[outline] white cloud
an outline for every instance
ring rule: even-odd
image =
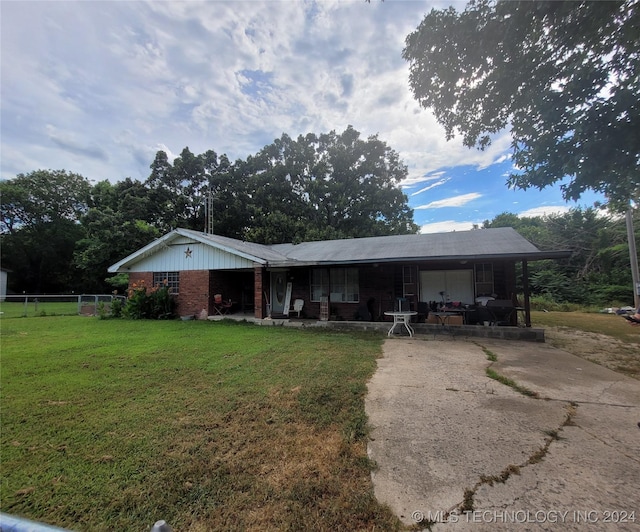
[[[450,181],[450,178],[445,178],[437,181],[417,191],[412,193],[411,196],[415,196],[432,189],[435,188],[445,185],[446,183]]]
[[[457,231],[465,231],[474,229],[476,227],[481,227],[483,222],[470,222],[466,221],[462,222],[451,220],[446,220],[438,222],[425,224],[421,226],[419,232],[423,234],[430,233],[437,233]]]
[[[432,209],[448,207],[458,207],[463,206],[472,201],[483,196],[479,193],[469,193],[439,200],[433,201],[428,204],[415,207],[415,209]]]
[[[560,215],[565,213],[569,211],[571,207],[565,206],[556,205],[554,206],[542,206],[531,208],[517,214],[520,217],[539,217],[557,214]]]
[[[402,156],[412,175],[424,175],[446,165],[470,164],[483,167],[499,159],[504,147],[500,140],[485,152],[465,149],[459,140],[445,142],[443,131],[429,111],[421,110],[408,89],[408,66],[401,56],[405,36],[414,29],[431,6],[429,2],[367,4],[336,2],[232,2],[72,3],[52,2],[35,11],[17,2],[2,10],[3,133],[11,135],[14,117],[21,114],[36,129],[39,115],[55,128],[71,132],[108,152],[112,173],[132,174],[132,166],[145,173],[138,156],[149,146],[163,143],[177,153],[187,144],[196,154],[212,148],[233,158],[248,156],[284,133],[294,136],[310,132],[319,133],[352,125],[365,136],[377,134]],[[248,92],[241,73],[249,71],[268,73],[268,82],[259,93]],[[51,153],[44,167],[68,166],[72,162],[63,154]],[[120,131],[131,130],[134,146],[128,146],[121,157]],[[3,162],[3,175],[18,164],[17,160]]]
[[[444,171],[440,171],[427,174],[414,175],[410,175],[402,182],[401,186],[404,188],[410,188],[415,185],[426,182],[438,180],[447,172]]]
[[[416,28],[431,7],[446,7],[449,3],[420,0],[409,2],[279,1],[216,2],[41,2],[36,9],[28,2],[4,2],[2,8],[2,42],[0,66],[2,70],[2,179],[41,168],[66,169],[96,180],[147,179],[156,152],[162,148],[172,160],[186,145],[195,154],[211,149],[234,160],[252,155],[284,133],[294,138],[301,134],[344,130],[350,124],[365,137],[375,134],[398,152],[410,175],[400,186],[410,193],[410,202],[419,202],[423,193],[452,196],[416,207],[416,221],[431,209],[460,206],[458,217],[475,218],[477,212],[465,213],[465,206],[482,197],[472,208],[481,208],[487,217],[502,210],[505,201],[488,180],[499,178],[483,172],[481,181],[470,183],[474,171],[454,172],[460,165],[480,169],[503,164],[510,158],[509,134],[499,133],[485,151],[466,148],[459,137],[447,142],[443,130],[430,111],[420,108],[408,87],[409,66],[401,57],[405,36]],[[536,204],[529,199],[520,208]]]

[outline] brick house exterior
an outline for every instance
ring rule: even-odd
[[[290,305],[298,298],[304,301],[303,316],[320,319],[322,302],[328,307],[329,319],[351,320],[356,319],[375,320],[384,319],[384,312],[396,308],[399,298],[413,310],[418,311],[443,299],[472,305],[478,296],[491,296],[504,300],[515,300],[518,290],[523,294],[528,326],[529,314],[527,263],[534,260],[566,258],[569,254],[563,251],[540,251],[510,227],[425,235],[406,235],[274,245],[267,246],[184,229],[172,231],[110,267],[109,272],[129,273],[130,286],[143,280],[147,286],[152,286],[155,279],[170,277],[175,285],[177,312],[181,315],[213,314],[214,296],[218,294],[233,302],[233,311],[248,313],[257,318],[288,314]]]

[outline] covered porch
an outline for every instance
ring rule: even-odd
[[[437,314],[447,313],[447,325],[494,325],[518,327],[531,327],[526,259],[518,269],[516,260],[479,260],[392,262],[308,266],[283,268],[256,267],[254,277],[254,318],[287,318],[294,300],[302,300],[304,304],[301,316],[312,320],[338,322],[362,321],[369,322],[385,322],[393,320],[385,312],[403,310],[415,312],[412,323],[441,324],[442,320]]]

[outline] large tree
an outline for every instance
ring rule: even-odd
[[[10,278],[11,288],[34,293],[67,291],[78,289],[79,285],[77,273],[73,266],[73,254],[76,241],[84,237],[84,230],[80,223],[83,214],[87,211],[91,187],[87,179],[80,175],[62,170],[40,170],[25,174],[19,174],[13,179],[0,182],[1,207],[0,230],[2,237],[2,266],[13,271]]]
[[[107,267],[147,244],[160,236],[159,231],[145,221],[138,219],[127,219],[125,212],[117,212],[107,208],[91,208],[83,218],[82,223],[86,235],[75,243],[74,264],[79,269],[81,282],[84,291],[95,293],[100,293],[111,291],[107,280]]]
[[[610,306],[614,303],[630,304],[629,296],[631,287],[628,271],[628,255],[625,221],[621,216],[606,216],[592,208],[585,209],[575,208],[566,213],[540,217],[521,217],[515,214],[503,213],[484,223],[485,228],[511,226],[542,250],[562,249],[571,251],[571,257],[561,261],[540,261],[529,264],[532,294],[544,295],[557,302],[568,302],[581,304]],[[640,233],[636,239],[640,245]]]
[[[154,219],[149,221],[164,232],[179,227],[200,230],[205,228],[205,205],[207,193],[218,188],[217,175],[228,171],[229,162],[225,154],[219,158],[215,151],[209,150],[202,154],[195,155],[186,146],[174,161],[170,162],[165,151],[158,151],[151,167],[151,173],[145,184],[149,189],[149,197],[155,206]]]
[[[432,109],[437,119],[444,126],[448,139],[460,133],[466,146],[486,148],[495,134],[508,127],[512,137],[513,161],[518,169],[508,179],[509,184],[524,189],[531,187],[542,188],[567,178],[563,191],[565,199],[577,199],[587,188],[604,193],[613,202],[623,206],[636,197],[640,184],[640,31],[639,1],[496,1],[480,0],[470,2],[462,13],[454,9],[432,10],[413,33],[407,36],[403,56],[410,64],[410,85],[415,97],[423,107]]]
[[[418,231],[406,196],[398,186],[407,174],[406,166],[401,162],[397,153],[375,135],[362,140],[359,132],[350,126],[343,133],[308,134],[295,140],[284,134],[249,160],[251,171],[248,183],[253,211],[247,238],[265,243],[402,234]]]
[[[0,219],[0,230],[2,234],[12,233],[23,228],[53,221],[62,220],[77,222],[87,210],[91,187],[89,181],[81,175],[63,170],[39,170],[24,174],[19,174],[13,179],[0,182],[0,192],[2,196],[2,215]]]
[[[158,151],[151,167],[151,175],[145,183],[151,203],[155,208],[148,217],[142,218],[163,232],[179,227],[201,230],[209,226],[215,234],[264,243],[271,243],[411,233],[417,230],[407,198],[398,186],[408,173],[397,153],[374,135],[365,139],[350,125],[344,132],[301,135],[295,140],[285,134],[246,159],[231,163],[225,154],[219,157],[211,150],[196,156],[187,147],[172,163],[164,151]],[[210,193],[211,225],[205,219],[205,204]],[[113,197],[104,191],[99,192],[107,198]],[[115,211],[121,208],[111,205]]]
[[[91,191],[90,207],[80,220],[85,235],[76,242],[74,256],[74,265],[77,269],[84,291],[96,293],[108,292],[112,289],[107,279],[107,267],[140,248],[159,236],[160,232],[149,223],[157,217],[157,207],[150,197],[150,190],[141,182],[127,178],[114,184],[107,181],[101,181],[94,186]]]

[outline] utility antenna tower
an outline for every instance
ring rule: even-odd
[[[209,191],[206,198],[205,205],[205,234],[213,234],[213,225],[214,221],[213,212],[213,192]]]

